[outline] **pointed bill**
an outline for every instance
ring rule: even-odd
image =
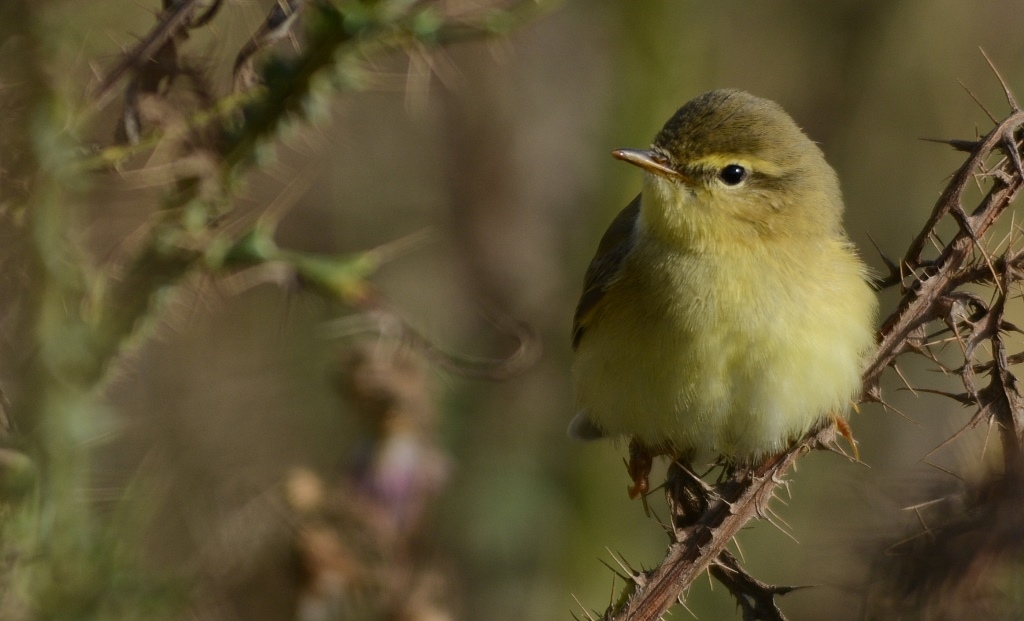
[[[625,161],[654,174],[671,179],[676,179],[688,184],[692,184],[691,178],[669,166],[666,157],[652,150],[626,149],[617,149],[612,152],[613,157]]]

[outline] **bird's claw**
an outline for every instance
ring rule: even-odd
[[[637,441],[632,439],[629,446],[629,459],[626,463],[627,471],[632,481],[632,485],[627,488],[627,492],[631,501],[640,497],[643,503],[645,514],[650,515],[646,497],[649,490],[649,477],[653,464],[653,454],[648,448]]]
[[[845,419],[838,415],[834,414],[832,417],[833,422],[836,429],[839,433],[849,444],[852,450],[854,460],[859,462],[859,450],[851,428]]]

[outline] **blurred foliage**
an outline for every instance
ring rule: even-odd
[[[95,106],[90,94],[157,20],[158,1],[0,1],[0,216],[3,355],[0,376],[16,431],[5,436],[1,617],[8,619],[292,619],[307,586],[294,540],[303,523],[294,506],[295,473],[310,472],[330,490],[345,489],[374,430],[338,392],[339,350],[368,340],[390,352],[396,315],[441,349],[487,358],[508,353],[507,316],[525,320],[537,329],[545,355],[529,372],[497,384],[436,371],[428,376],[438,418],[433,441],[449,463],[443,485],[425,506],[407,553],[428,570],[422,592],[443,593],[444,613],[466,619],[568,618],[579,602],[601,610],[622,586],[600,562],[609,547],[635,565],[653,564],[667,543],[659,526],[626,498],[621,446],[570,444],[563,431],[573,412],[568,386],[568,328],[583,272],[601,230],[640,187],[637,172],[610,159],[612,148],[644,146],[679,104],[710,88],[737,87],[780,102],[820,143],[845,184],[848,230],[869,261],[881,268],[868,236],[888,254],[899,255],[921,223],[960,155],[917,138],[971,138],[990,123],[956,80],[994,109],[1002,105],[1000,90],[976,48],[984,47],[1013,87],[1024,83],[1024,40],[1014,34],[1024,10],[1017,2],[744,0],[567,1],[547,15],[532,3],[512,17],[472,0],[310,3],[345,26],[296,31],[273,44],[265,90],[232,95],[234,59],[276,4],[271,0],[225,2],[209,22],[175,44],[221,108],[209,112],[186,79],[169,91],[138,147],[114,140],[124,107],[124,80]],[[800,544],[762,524],[739,536],[748,570],[771,583],[815,585],[785,596],[781,606],[792,619],[857,619],[875,562],[918,518],[902,508],[931,499],[952,473],[969,480],[984,472],[984,428],[923,459],[965,421],[965,414],[936,396],[902,393],[894,404],[915,422],[869,407],[852,419],[868,470],[822,454],[802,459],[788,506],[778,507]],[[699,618],[739,618],[726,592],[700,584],[687,603]],[[1000,589],[1010,609],[1021,601],[1019,567],[1006,567]],[[390,243],[430,228],[433,241],[396,253]],[[944,380],[923,367],[903,369],[912,383],[942,387]],[[200,132],[175,133],[197,120],[206,123]]]

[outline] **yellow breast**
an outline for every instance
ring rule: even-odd
[[[844,239],[809,240],[803,244],[786,243],[784,252],[772,244],[720,244],[711,252],[682,251],[640,234],[621,270],[595,311],[576,353],[573,370],[578,407],[609,436],[625,435],[690,457],[708,451],[746,460],[778,451],[825,416],[846,411],[850,400],[859,392],[862,360],[873,344],[874,294],[864,280],[862,265]]]

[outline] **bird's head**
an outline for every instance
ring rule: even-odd
[[[683,105],[663,127],[649,150],[619,149],[612,155],[646,170],[641,209],[641,224],[651,234],[670,243],[697,244],[726,240],[737,243],[752,240],[841,235],[842,201],[837,177],[821,152],[779,105],[737,90],[715,90],[699,96]]]

